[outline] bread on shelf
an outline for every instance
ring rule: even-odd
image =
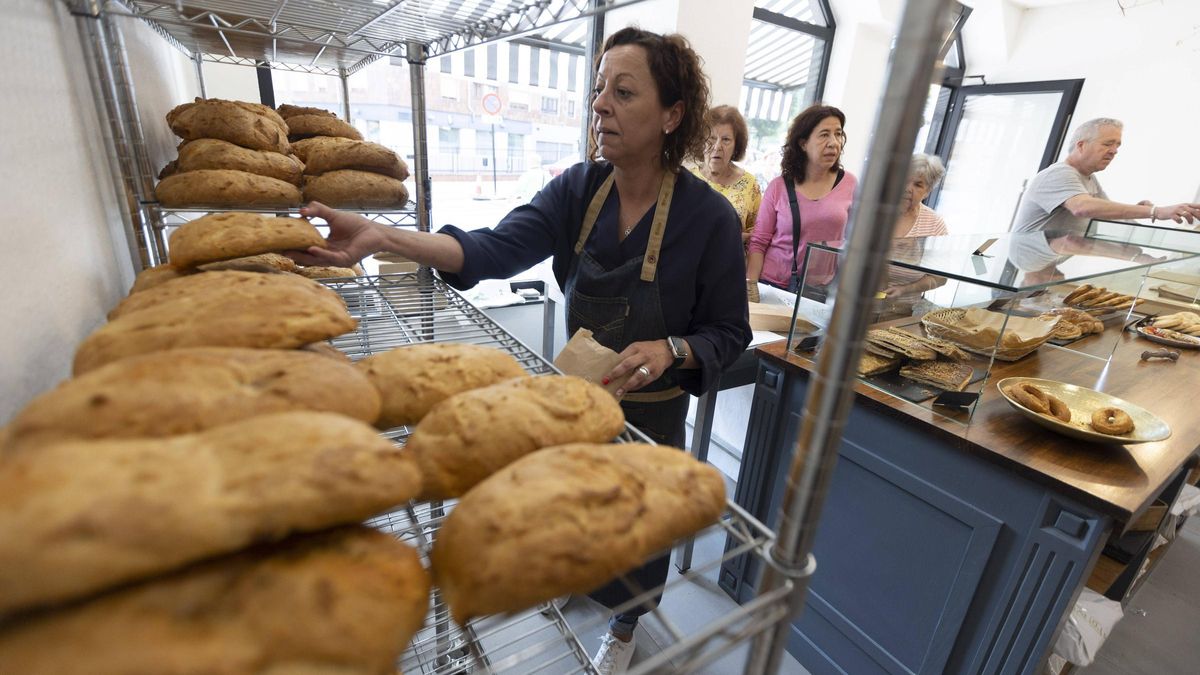
[[[284,218],[255,213],[233,212],[211,214],[185,223],[171,233],[168,242],[171,262],[175,267],[188,268],[203,264],[266,253],[290,250],[305,250],[313,246],[325,248],[325,240],[310,222],[297,218]]]
[[[408,167],[395,152],[379,144],[365,141],[348,141],[340,143],[316,143],[307,151],[304,173],[308,175],[318,175],[342,169],[349,169],[381,174],[402,181],[409,177]]]
[[[300,189],[295,185],[278,179],[238,170],[226,169],[206,169],[174,174],[160,181],[155,190],[156,198],[162,206],[170,208],[278,208],[300,206],[303,200]]]
[[[572,444],[538,451],[509,465],[466,493],[446,519],[431,551],[432,572],[455,621],[461,625],[474,617],[520,610],[568,593],[585,593],[638,566],[649,557],[716,521],[725,506],[725,483],[719,471],[676,448],[638,444]]]
[[[0,628],[0,661],[4,671],[26,675],[55,675],[84,672],[94,675],[162,675],[166,673],[225,673],[363,675],[394,672],[397,659],[422,624],[429,607],[430,581],[415,550],[393,537],[358,525],[305,536],[209,561],[168,576],[121,589],[70,607],[31,614]]]
[[[282,118],[269,107],[245,102],[214,99],[198,99],[194,102],[181,105],[169,112],[166,119],[173,132],[186,141],[208,138],[223,140],[247,148],[258,150],[267,150],[287,155],[289,151],[288,128]]]
[[[337,170],[309,178],[306,182],[303,194],[305,201],[318,201],[330,207],[360,209],[400,209],[408,202],[408,191],[401,181],[376,173],[352,170]]]
[[[358,522],[412,499],[420,488],[420,473],[411,458],[365,423],[333,413],[304,411],[261,415],[195,433],[164,438],[77,440],[11,447],[0,466],[0,594],[0,614],[86,596],[112,586],[176,569],[190,562],[233,551],[258,542],[278,540],[293,532],[314,531],[340,524]]]
[[[248,149],[219,139],[201,138],[182,144],[179,149],[174,174],[206,169],[231,169],[269,177],[297,185],[301,184],[304,168],[303,163],[293,155],[287,155],[273,151]]]
[[[289,141],[295,141],[314,136],[342,137],[354,140],[362,140],[362,134],[350,124],[336,117],[318,114],[298,114],[286,119]]]

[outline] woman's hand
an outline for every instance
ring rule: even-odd
[[[335,210],[318,202],[312,202],[299,211],[302,216],[308,218],[318,217],[329,223],[330,233],[327,239],[327,248],[311,247],[305,251],[293,251],[287,252],[288,257],[303,265],[322,265],[350,267],[365,257],[381,250],[383,240],[382,225],[375,223],[360,215]]]
[[[760,303],[760,295],[758,287],[758,283],[756,280],[746,279],[746,285],[747,297],[749,302]]]
[[[622,361],[603,379],[604,385],[632,373],[622,388],[615,392],[618,398],[630,391],[636,391],[655,381],[673,364],[674,360],[670,347],[666,339],[661,340],[634,342],[621,352]]]

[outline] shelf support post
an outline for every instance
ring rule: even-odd
[[[817,368],[811,380],[782,505],[778,537],[769,554],[773,564],[766,566],[760,593],[771,593],[791,581],[789,616],[754,638],[744,673],[778,673],[784,647],[792,630],[791,622],[802,607],[810,578],[815,568],[811,553],[819,520],[837,458],[843,429],[854,401],[854,381],[876,290],[879,286],[891,241],[890,233],[898,214],[925,98],[912,93],[928,91],[940,48],[949,30],[952,0],[908,0],[905,7],[869,149],[865,175],[854,203],[847,253],[841,260],[834,307],[827,334],[817,356]]]

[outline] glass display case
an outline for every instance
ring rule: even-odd
[[[1126,244],[1193,253],[1200,253],[1200,224],[1193,226],[1160,220],[1153,223],[1130,222],[1094,219],[1089,222],[1086,236],[1093,239]],[[1167,269],[1156,269],[1151,271],[1147,280],[1148,290],[1147,297],[1155,299],[1164,305],[1200,312],[1200,265],[1186,264]]]
[[[1161,277],[1194,273],[1200,284],[1200,253],[1138,245],[1090,235],[1051,236],[1035,232],[897,239],[892,248],[865,343],[858,374],[862,383],[887,395],[884,399],[897,406],[917,405],[936,417],[968,426],[980,396],[997,368],[1003,366],[1005,375],[1035,375],[1077,367],[1091,371],[1104,367],[1122,340],[1123,330],[1160,313],[1177,311],[1147,292]],[[839,243],[809,245],[793,316],[814,324],[819,329],[806,333],[793,330],[788,337],[788,350],[801,359],[814,359],[831,312],[840,258],[849,253]]]

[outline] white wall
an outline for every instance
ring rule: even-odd
[[[739,100],[754,0],[653,0],[605,14],[605,37],[625,27],[633,25],[643,29],[663,33],[679,33],[685,36],[704,62],[704,69],[710,80],[712,105],[728,104],[737,106]]]
[[[133,275],[120,210],[102,141],[102,131],[85,78],[84,58],[75,22],[58,0],[8,0],[0,5],[0,24],[5,26],[6,39],[0,43],[0,117],[6,130],[0,136],[0,203],[4,203],[4,244],[0,269],[0,364],[0,424],[6,421],[31,398],[67,376],[76,345],[103,321],[104,313],[125,293]],[[125,32],[132,52],[143,52],[155,75],[142,81],[140,91],[154,98],[174,90],[174,51],[161,42],[153,49],[140,33],[150,31],[139,25]]]
[[[970,73],[985,72],[989,83],[1078,78],[1085,79],[1072,126],[1095,117],[1116,117],[1125,123],[1123,143],[1119,156],[1099,177],[1110,198],[1131,204],[1145,198],[1158,203],[1174,203],[1191,199],[1200,183],[1200,171],[1196,159],[1200,154],[1200,38],[1200,0],[1164,0],[1128,9],[1123,15],[1116,3],[1109,0],[1087,0],[1076,3],[1024,11],[1009,54],[997,49],[967,56]],[[976,36],[969,32],[964,43],[969,50]]]

